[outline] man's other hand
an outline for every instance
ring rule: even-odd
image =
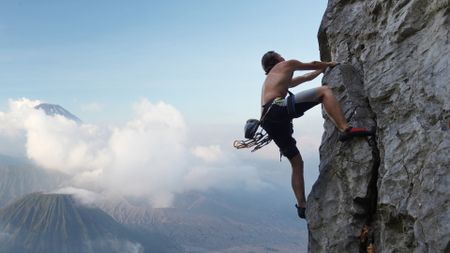
[[[340,63],[336,62],[332,61],[333,62],[328,62],[328,67],[332,68],[339,64]]]

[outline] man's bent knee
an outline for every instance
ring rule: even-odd
[[[318,88],[318,96],[322,99],[324,97],[328,96],[333,95],[332,91],[331,90],[328,86],[322,86]]]

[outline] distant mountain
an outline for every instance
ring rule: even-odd
[[[100,209],[83,206],[75,201],[70,195],[33,193],[0,210],[0,253],[72,253],[76,252],[91,253],[140,253],[155,252],[166,253],[183,252],[180,248],[167,237],[157,233],[142,229],[133,229],[120,224]]]
[[[202,193],[195,193],[191,192],[178,197],[173,208],[154,209],[124,200],[104,203],[100,207],[121,223],[128,224],[138,224],[142,226],[149,226],[165,234],[170,235],[180,243],[187,252],[200,253],[213,252],[217,253],[228,252],[278,252],[282,253],[301,252],[306,252],[307,233],[306,228],[296,215],[293,205],[288,205],[274,199],[270,192],[235,194],[214,192]],[[281,196],[280,192],[272,195]]]
[[[18,165],[27,163],[27,160],[24,158],[13,157],[5,155],[0,154],[0,164],[3,165]]]
[[[60,115],[66,118],[74,121],[78,123],[82,123],[82,122],[79,118],[68,111],[59,105],[44,103],[38,104],[40,105],[35,106],[35,109],[41,109],[48,115],[52,116],[56,115]]]
[[[59,186],[66,180],[66,176],[60,173],[46,171],[32,164],[24,158],[19,158],[0,155],[0,208],[22,196],[37,191],[48,191],[56,189]]]
[[[82,207],[74,202],[69,195],[57,195],[31,194],[17,201],[18,198],[35,191],[50,191],[67,186],[67,179],[63,174],[42,170],[26,160],[0,155],[0,209],[0,232],[0,253],[24,253],[40,251],[26,251],[31,247],[39,247],[39,241],[48,241],[42,246],[56,245],[58,252],[64,253],[70,240],[66,236],[75,237],[75,231],[82,231],[85,236],[80,238],[104,238],[106,237],[87,232],[91,227],[86,230],[83,220],[87,220],[96,226],[108,228],[100,230],[99,234],[103,234],[112,229],[125,232],[114,234],[109,233],[105,240],[119,247],[126,245],[137,247],[135,252],[122,250],[122,252],[143,253],[147,252],[170,253],[174,252],[199,253],[277,252],[281,253],[306,252],[307,233],[305,225],[297,217],[289,193],[284,190],[266,190],[258,192],[220,192],[216,191],[194,192],[178,195],[172,208],[151,208],[146,205],[147,201],[143,199],[121,199],[117,200],[105,199],[103,203],[94,204],[105,212],[97,216],[98,209]],[[153,251],[146,250],[161,247],[165,245],[162,249]],[[62,229],[54,224],[63,224],[66,228]],[[64,238],[53,235],[66,234]],[[92,252],[84,249],[76,252]],[[88,219],[78,213],[87,214]],[[139,251],[140,247],[144,247],[146,251]],[[116,225],[122,228],[113,229]],[[111,225],[111,217],[115,225]],[[50,253],[54,251],[41,251]],[[27,242],[22,247],[23,241]],[[93,247],[98,247],[95,242]],[[18,242],[19,238],[25,238]]]

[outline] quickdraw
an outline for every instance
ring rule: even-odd
[[[247,148],[254,148],[250,151],[253,152],[269,144],[272,140],[268,135],[262,128],[260,131],[255,134],[253,138],[244,140],[235,140],[233,144],[234,147],[238,149]]]

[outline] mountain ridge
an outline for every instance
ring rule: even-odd
[[[0,252],[5,253],[70,253],[75,252],[94,253],[151,252],[155,251],[162,252],[180,252],[180,248],[166,237],[146,230],[142,231],[134,230],[117,223],[114,219],[98,208],[88,207],[76,202],[71,195],[63,194],[53,194],[31,193],[0,210],[0,230],[3,234],[0,246]]]
[[[75,121],[76,123],[81,124],[82,122],[82,120],[61,106],[56,104],[42,103],[34,107],[35,109],[39,110],[43,110],[47,115],[52,116],[59,115],[71,120]]]

